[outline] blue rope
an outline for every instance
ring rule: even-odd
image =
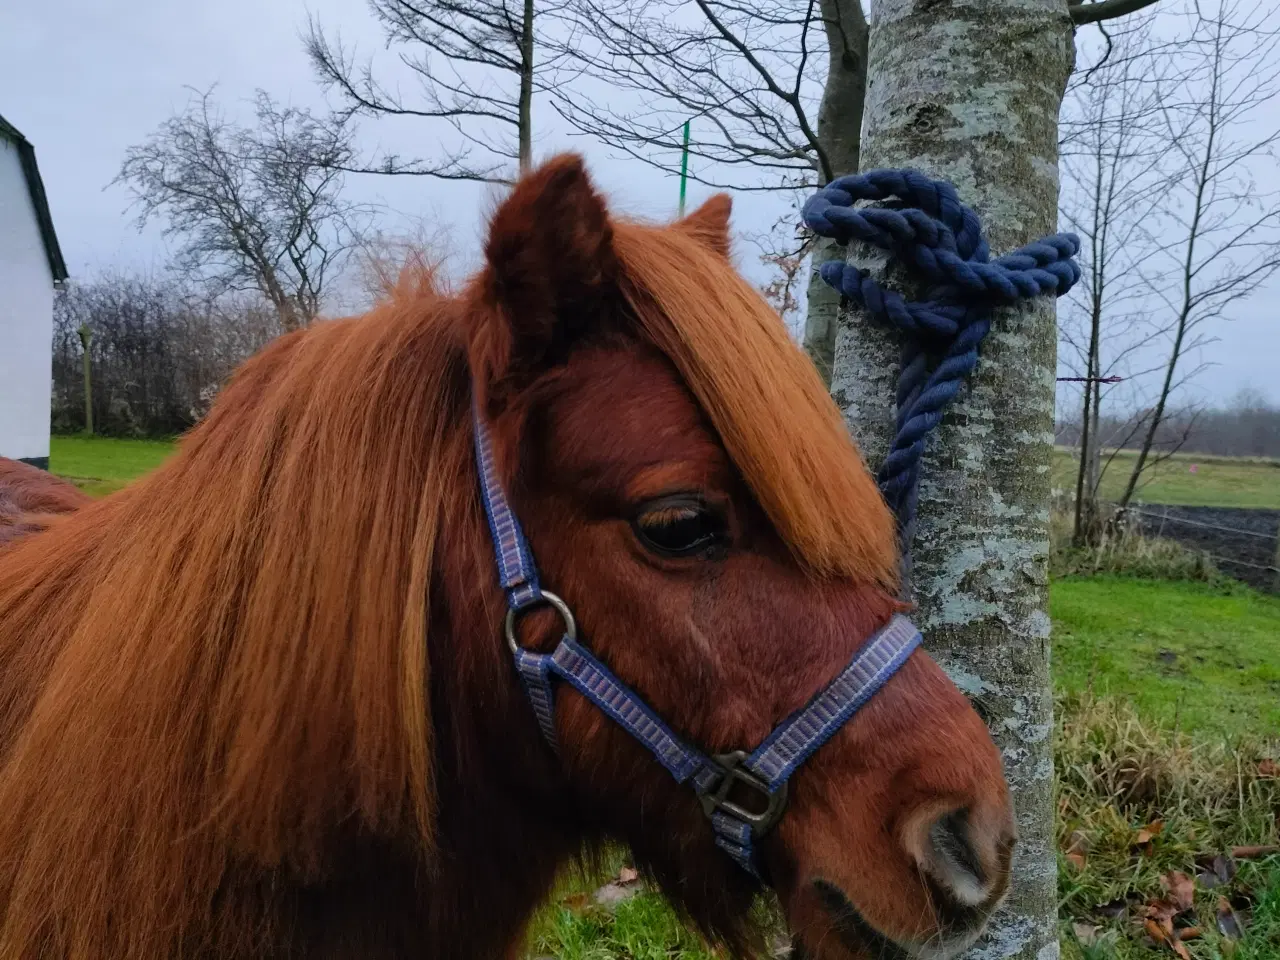
[[[882,169],[835,179],[806,201],[802,219],[813,232],[846,245],[855,239],[887,251],[928,283],[924,298],[913,302],[884,287],[853,265],[837,260],[822,265],[821,277],[854,304],[904,334],[902,365],[896,390],[897,416],[895,438],[876,479],[897,518],[907,571],[915,527],[920,465],[925,441],[977,365],[979,345],[990,330],[993,308],[1044,295],[1062,296],[1080,278],[1080,269],[1073,259],[1081,244],[1075,234],[1055,234],[992,261],[977,213],[961,203],[953,186],[909,169]],[[891,201],[886,207],[854,207],[858,201]]]

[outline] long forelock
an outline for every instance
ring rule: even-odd
[[[615,225],[615,245],[624,273],[625,293],[647,336],[672,360],[708,416],[757,500],[801,564],[812,573],[892,586],[896,577],[897,551],[893,519],[840,415],[811,361],[791,340],[779,316],[724,257],[678,230],[623,222]]]

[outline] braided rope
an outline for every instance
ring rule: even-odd
[[[926,439],[977,364],[979,346],[990,330],[993,308],[1045,295],[1062,296],[1080,278],[1080,269],[1073,259],[1081,244],[1075,234],[1055,234],[992,261],[977,213],[961,203],[953,186],[908,169],[882,169],[835,179],[807,200],[801,216],[813,233],[845,244],[859,240],[889,252],[928,284],[923,300],[910,301],[883,286],[852,264],[835,260],[821,266],[822,279],[872,316],[904,334],[903,360],[896,391],[897,415],[894,441],[877,477],[882,492],[897,517],[907,573],[915,527],[920,465]],[[884,207],[854,207],[858,201],[890,202]]]

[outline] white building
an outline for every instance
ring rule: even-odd
[[[55,286],[67,279],[67,272],[54,230],[45,192],[36,164],[34,148],[20,132],[0,117],[0,455],[47,467],[49,453],[52,373],[53,301]]]

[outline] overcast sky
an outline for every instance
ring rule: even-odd
[[[324,105],[298,38],[309,10],[348,41],[373,51],[382,41],[362,0],[222,0],[211,4],[148,0],[104,4],[102,0],[61,0],[55,3],[0,3],[0,113],[34,143],[57,231],[72,277],[87,278],[104,269],[161,268],[168,255],[158,229],[137,232],[124,189],[109,186],[127,147],[144,139],[160,122],[187,103],[188,87],[218,86],[218,100],[234,113],[258,87],[287,102],[318,107]],[[1208,400],[1227,400],[1243,385],[1255,386],[1280,403],[1280,329],[1275,321],[1280,284],[1274,283],[1217,330],[1219,342],[1204,349],[1202,359],[1213,365],[1198,377],[1197,394]],[[479,185],[423,179],[362,177],[350,182],[355,196],[384,204],[390,218],[443,223],[450,228],[450,246],[463,263],[477,255],[481,217],[493,204],[494,190]],[[674,214],[678,183],[648,166],[558,130],[549,107],[535,113],[536,155],[544,157],[566,148],[586,153],[593,175],[617,205],[630,212],[657,218]],[[734,224],[740,231],[763,232],[785,211],[785,203],[754,193],[737,197]],[[431,133],[414,128],[391,130],[366,123],[361,137],[366,146],[391,145],[405,153],[431,155]],[[759,276],[754,249],[744,243],[739,250],[740,265]],[[691,204],[711,194],[707,188],[690,185]]]

